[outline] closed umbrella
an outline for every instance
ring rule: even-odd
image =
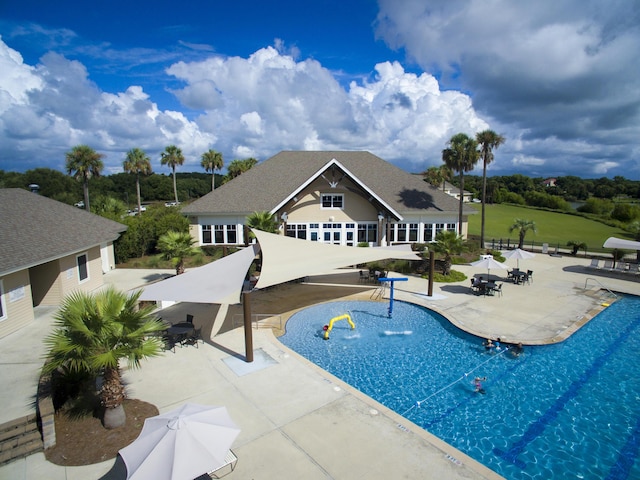
[[[127,468],[127,480],[153,479],[158,480],[190,480],[225,465],[225,458],[240,430],[230,417],[225,407],[201,405],[188,403],[167,413],[146,419],[141,432],[137,439],[119,452]]]
[[[471,263],[470,265],[476,267],[487,268],[488,272],[488,276],[490,275],[490,271],[493,267],[493,269],[503,269],[508,270],[508,267],[503,263],[497,261],[492,257],[488,257]]]
[[[535,257],[535,254],[529,252],[518,248],[506,251],[501,254],[506,258],[513,259],[514,257],[517,261],[517,267],[519,270],[519,259],[529,259]]]

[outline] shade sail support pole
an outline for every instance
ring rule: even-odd
[[[242,296],[243,300],[244,324],[245,348],[245,361],[249,363],[253,362],[253,346],[251,314],[250,292],[243,292]]]

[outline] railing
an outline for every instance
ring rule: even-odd
[[[251,323],[256,330],[260,328],[273,328],[281,330],[283,329],[282,320],[282,316],[277,314],[251,314]],[[233,328],[236,328],[244,324],[244,318],[243,314],[234,314],[232,322]]]
[[[619,296],[617,295],[599,281],[597,279],[590,277],[588,277],[585,281],[585,285],[584,289],[586,290],[589,282],[591,280],[598,284],[601,288],[605,289],[610,295],[616,298]]]

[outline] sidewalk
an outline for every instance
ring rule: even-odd
[[[253,329],[254,363],[244,363],[244,329],[235,328],[218,335],[199,348],[185,347],[144,362],[140,370],[124,372],[129,396],[151,402],[163,413],[186,402],[225,405],[242,430],[233,447],[240,461],[227,479],[265,478],[346,479],[360,478],[457,479],[496,479],[500,476],[280,345],[269,329]],[[610,276],[587,270],[589,259],[538,255],[532,261],[521,261],[521,268],[532,268],[535,280],[531,285],[504,284],[502,297],[484,297],[471,294],[467,281],[454,284],[435,284],[432,297],[426,296],[427,281],[413,277],[395,288],[395,298],[421,304],[438,311],[460,327],[482,337],[495,337],[532,344],[563,340],[584,319],[603,307],[603,296],[593,294],[599,282],[614,291],[632,293],[640,291],[639,278]],[[41,339],[48,331],[52,311],[41,311],[33,325],[0,340],[0,381],[7,387],[0,393],[1,421],[33,411],[33,398],[43,351]],[[307,302],[316,303],[340,297],[369,298],[372,290],[359,284],[357,269],[343,273],[311,277],[313,285],[295,284],[253,294],[252,313],[281,314],[284,320]],[[126,479],[122,463],[113,460],[85,467],[61,467],[47,462],[41,453],[0,467],[0,479]],[[105,279],[123,289],[141,286],[156,272],[114,270]],[[215,313],[210,306],[197,306],[202,309],[196,321],[211,322]],[[181,317],[189,306],[181,305],[164,313]],[[453,267],[469,275],[480,272],[467,265]]]

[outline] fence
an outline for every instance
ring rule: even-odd
[[[282,330],[282,316],[277,314],[251,314],[251,322],[254,329],[267,328]],[[234,314],[232,321],[233,328],[236,328],[244,324],[244,318],[243,314]]]

